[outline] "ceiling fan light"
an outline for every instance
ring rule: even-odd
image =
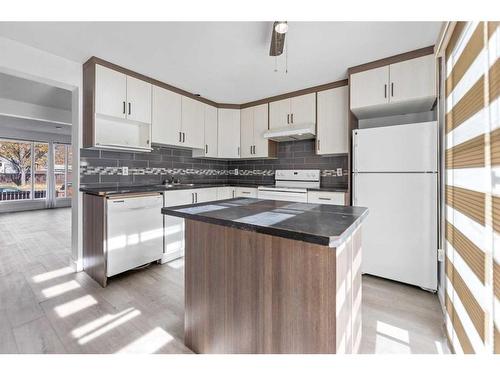
[[[275,27],[275,31],[280,34],[285,34],[288,30],[288,25],[286,21],[281,21],[277,23]]]

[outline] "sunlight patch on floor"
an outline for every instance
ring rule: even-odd
[[[79,345],[84,345],[93,340],[119,326],[140,315],[141,311],[131,308],[120,313],[111,315],[112,314],[106,315],[72,331],[72,335],[75,337],[80,337],[78,341]]]
[[[397,340],[406,344],[409,344],[409,333],[408,331],[392,325],[379,321],[377,321],[377,325],[376,329],[378,333],[382,334],[388,337],[391,337]]]
[[[86,295],[81,297],[60,305],[54,308],[55,312],[57,313],[59,317],[63,318],[73,314],[86,308],[97,304],[97,300],[90,295]]]
[[[51,287],[46,288],[42,290],[42,294],[47,298],[52,298],[58,296],[67,292],[73,290],[80,288],[80,284],[74,280],[72,280],[67,282],[55,285]]]
[[[70,267],[64,267],[59,269],[41,274],[33,276],[32,279],[35,283],[41,283],[59,277],[72,273],[75,271]]]
[[[118,351],[118,353],[128,353],[147,354],[151,354],[156,352],[171,341],[173,340],[173,337],[163,329],[159,327],[157,327],[152,330]]]
[[[179,258],[179,259],[171,261],[166,264],[168,267],[176,269],[180,269],[184,267],[184,260],[183,258]]]

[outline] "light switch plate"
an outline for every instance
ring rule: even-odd
[[[343,175],[343,171],[342,168],[337,168],[337,176],[341,176]]]
[[[122,175],[127,176],[128,176],[129,172],[128,174],[128,167],[124,166],[123,168],[122,166]]]

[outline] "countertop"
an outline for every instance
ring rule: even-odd
[[[181,184],[177,186],[172,186],[168,187],[160,184],[158,185],[138,185],[99,187],[81,187],[80,191],[85,193],[102,196],[133,193],[152,192],[159,192],[175,190],[198,189],[203,188],[224,187],[228,187],[232,186],[237,187],[251,187],[256,188],[263,185],[249,184],[191,184]]]
[[[361,223],[368,214],[368,209],[363,207],[343,206],[289,202],[248,198],[235,198],[220,201],[174,207],[166,207],[161,210],[163,214],[246,230],[328,246],[334,248],[342,244],[354,231]]]
[[[256,188],[259,186],[267,186],[267,184],[196,184],[190,185],[186,184],[182,184],[178,186],[167,187],[163,185],[130,185],[102,187],[80,187],[79,191],[90,194],[101,196],[106,196],[120,194],[125,194],[149,192],[160,192],[174,190],[194,189],[218,187],[243,187]],[[307,189],[313,191],[340,192],[346,192],[346,189],[331,187],[322,187],[318,188]]]

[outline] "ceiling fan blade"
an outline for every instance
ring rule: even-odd
[[[283,53],[285,38],[286,34],[284,33],[282,34],[277,32],[275,28],[279,21],[275,21],[272,28],[272,35],[269,54],[271,56],[278,56],[282,54]]]

